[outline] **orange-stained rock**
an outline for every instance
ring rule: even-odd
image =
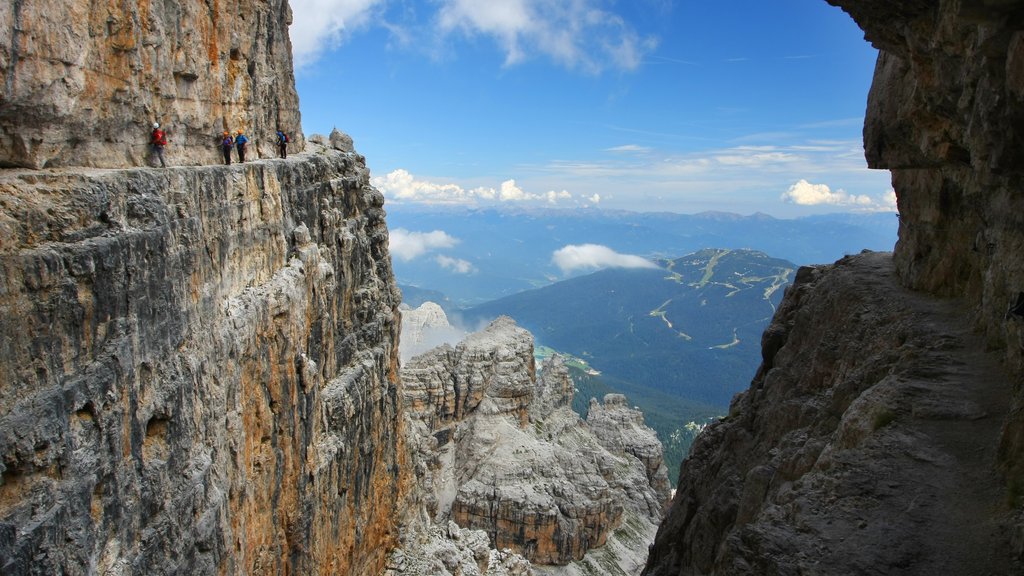
[[[83,0],[10,0],[0,4],[0,68],[4,73],[0,102],[0,166],[50,167],[61,166],[128,167],[146,165],[151,124],[158,121],[170,134],[166,158],[172,164],[219,164],[221,132],[243,130],[251,139],[248,158],[277,156],[273,137],[278,127],[291,134],[294,150],[302,150],[303,144],[288,34],[291,12],[286,0],[177,0],[169,3],[150,0],[87,1]]]
[[[411,480],[406,454],[397,375],[398,297],[391,271],[381,194],[368,185],[368,172],[357,155],[313,149],[311,154],[231,166],[121,171],[9,171],[0,175],[0,449],[0,573],[92,574],[130,567],[135,574],[377,574],[398,537],[399,505]]]

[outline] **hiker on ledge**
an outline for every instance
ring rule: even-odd
[[[224,160],[225,165],[231,165],[231,154],[234,144],[234,140],[229,131],[223,131],[223,138],[221,143]]]
[[[161,130],[159,123],[154,123],[150,142],[153,148],[153,152],[159,160],[162,167],[166,168],[166,165],[164,157],[164,149],[167,144],[167,139],[165,131]]]
[[[238,152],[239,162],[245,163],[246,146],[248,141],[248,139],[240,129],[235,138],[235,142]]]
[[[286,133],[278,129],[277,134],[277,140],[278,144],[279,154],[281,158],[286,159],[287,157],[287,145],[290,140]]]

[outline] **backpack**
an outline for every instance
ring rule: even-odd
[[[167,144],[165,132],[159,129],[154,129],[152,136],[152,143],[156,145],[163,146]]]
[[[278,137],[279,143],[287,143],[290,141],[288,136],[287,134],[280,131],[278,131]]]

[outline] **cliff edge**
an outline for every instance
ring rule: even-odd
[[[889,2],[878,0],[828,0],[851,15],[880,52],[868,101],[864,131],[865,153],[870,167],[890,169],[899,207],[899,240],[892,255],[864,254],[828,266],[802,269],[762,340],[763,362],[749,390],[735,397],[728,418],[706,428],[681,469],[679,489],[653,548],[644,574],[1020,574],[1024,553],[1024,321],[1024,185],[1024,31],[1024,9],[1019,2]]]
[[[251,137],[250,158],[276,156],[273,136],[279,127],[291,135],[295,150],[302,150],[303,142],[288,30],[292,15],[287,0],[180,0],[173,2],[89,2],[85,0],[10,0],[0,5],[0,69],[4,74],[0,95],[0,167],[58,167],[63,166],[132,167],[146,165],[151,124],[158,121],[169,134],[168,161],[173,164],[218,164],[220,133],[243,130]]]
[[[381,194],[368,185],[368,172],[357,155],[311,146],[310,153],[240,165],[158,169],[6,171],[0,174],[0,568],[4,574],[283,574],[371,574],[379,572],[397,538],[398,505],[408,481],[398,384],[398,294],[391,271]]]
[[[735,397],[727,417],[709,427],[699,436],[681,469],[679,485],[666,521],[661,525],[644,574],[654,575],[707,574],[792,574],[839,575],[877,573],[900,575],[958,574],[963,576],[1016,573],[1009,526],[1014,514],[995,466],[999,435],[1011,394],[1006,371],[972,331],[957,300],[938,299],[900,287],[891,254],[866,252],[824,267],[802,268],[763,338],[764,362],[749,390]]]

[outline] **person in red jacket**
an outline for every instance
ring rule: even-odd
[[[160,161],[161,167],[166,167],[164,156],[164,149],[167,144],[167,139],[165,131],[161,130],[159,123],[154,123],[151,135],[151,144],[153,148],[153,151]]]

